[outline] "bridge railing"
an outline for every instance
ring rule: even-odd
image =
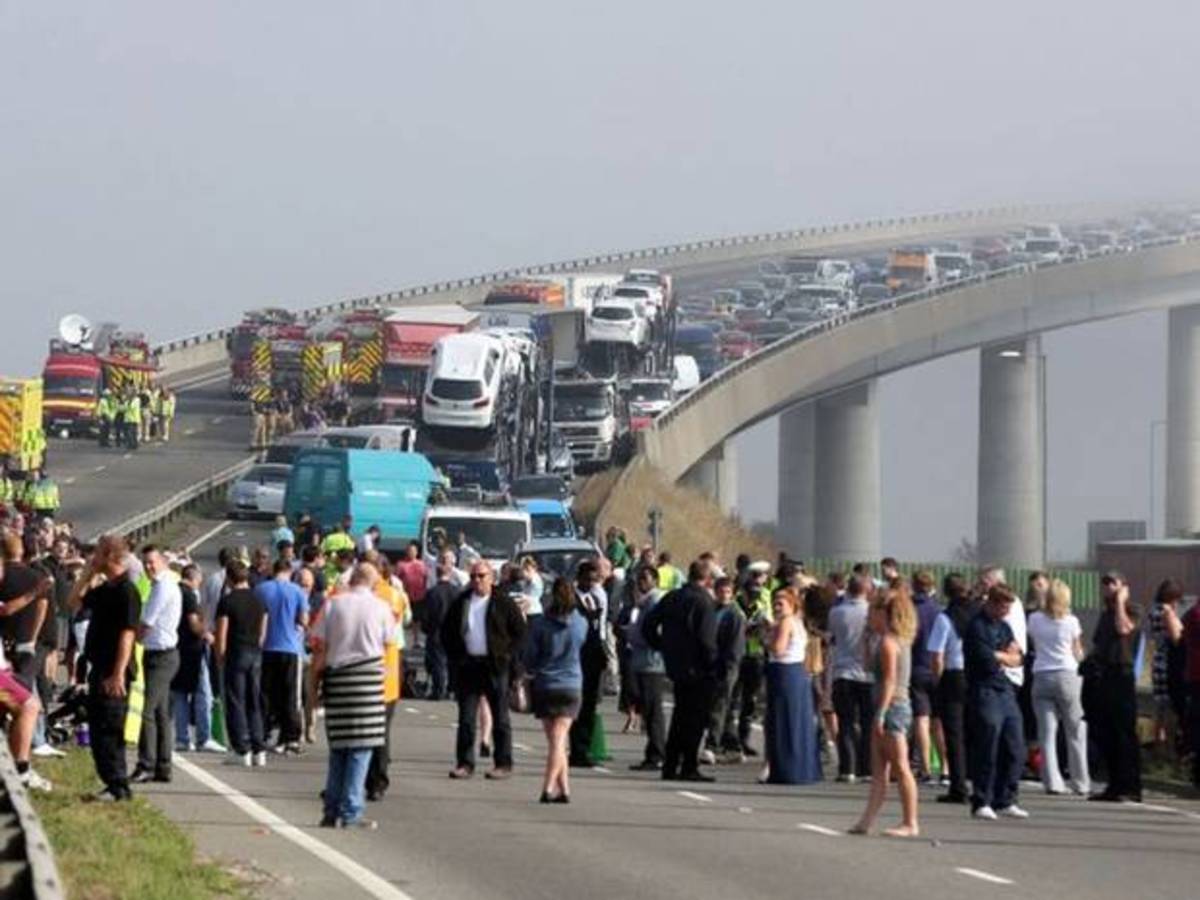
[[[893,311],[897,308],[960,290],[969,286],[1022,275],[1037,270],[1087,264],[1088,256],[1070,260],[1035,262],[1024,262],[905,293],[880,302],[862,306],[850,312],[841,313],[803,327],[720,369],[693,391],[678,400],[654,419],[652,426],[655,430],[665,427],[681,414],[702,401],[724,384],[767,359],[842,326],[872,316]],[[1149,239],[1112,253],[1133,253],[1159,246],[1187,243],[1200,239],[1200,232],[1190,232],[1185,234]]]
[[[0,897],[29,898],[36,900],[63,900],[65,892],[50,843],[18,773],[6,743],[0,741]]]

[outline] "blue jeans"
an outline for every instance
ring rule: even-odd
[[[372,755],[372,748],[355,748],[351,749],[330,750],[327,777],[324,795],[324,815],[327,820],[339,819],[344,823],[353,823],[361,817],[365,807],[365,783]]]
[[[190,732],[189,728],[194,722],[195,730],[195,747],[202,747],[210,738],[213,697],[207,657],[201,657],[199,676],[195,692],[191,694],[179,691],[172,691],[172,701],[175,720],[175,731],[177,744],[187,745]]]

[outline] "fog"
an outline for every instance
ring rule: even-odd
[[[57,318],[70,311],[144,328],[157,340],[226,324],[247,306],[277,301],[297,305],[526,263],[688,238],[978,204],[1113,198],[1175,198],[1195,185],[1200,119],[1194,115],[1200,12],[1190,3],[1149,0],[1131,11],[1072,0],[1052,4],[1019,0],[980,9],[940,0],[841,3],[820,9],[795,3],[611,2],[595,5],[552,3],[282,2],[181,4],[116,2],[60,5],[0,2],[0,297],[5,373],[33,372]],[[1048,338],[1052,411],[1051,544],[1053,553],[1079,553],[1084,518],[1145,516],[1148,421],[1161,417],[1162,318],[1147,317]],[[974,529],[974,363],[959,357],[886,379],[885,541],[900,554],[941,556]],[[748,519],[772,514],[771,484],[742,492]],[[1096,358],[1099,344],[1123,363],[1116,368]],[[1101,395],[1094,376],[1112,380]]]

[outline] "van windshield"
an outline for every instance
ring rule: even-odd
[[[433,381],[431,393],[436,397],[456,401],[473,400],[481,398],[484,392],[482,383],[478,381],[438,378]]]
[[[477,518],[469,516],[437,515],[429,517],[427,533],[430,537],[428,549],[431,553],[436,551],[432,540],[436,528],[442,530],[452,544],[456,544],[460,533],[465,535],[466,543],[483,557],[491,559],[509,559],[517,545],[526,541],[529,537],[526,522],[522,519]]]
[[[371,437],[364,435],[329,435],[324,438],[325,444],[331,448],[346,449],[367,449]]]
[[[593,318],[598,320],[619,321],[628,321],[634,319],[634,314],[633,310],[627,307],[609,306],[598,306],[593,311]]]
[[[576,535],[571,521],[566,517],[560,514],[551,514],[535,514],[531,516],[532,532],[534,539],[549,539],[572,538]]]

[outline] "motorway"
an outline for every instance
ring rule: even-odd
[[[612,760],[602,769],[574,773],[570,806],[538,805],[543,744],[540,728],[530,716],[515,716],[516,776],[508,782],[451,782],[446,775],[453,759],[454,704],[402,701],[393,726],[392,788],[388,797],[368,809],[380,830],[354,833],[316,828],[326,755],[318,746],[299,759],[271,758],[266,769],[228,767],[216,756],[192,753],[176,766],[176,782],[148,790],[154,802],[193,833],[201,851],[254,878],[256,895],[271,898],[371,897],[422,900],[484,896],[499,898],[597,898],[617,896],[714,898],[795,896],[966,900],[977,897],[1106,898],[1191,896],[1200,874],[1200,803],[1150,796],[1144,804],[1109,805],[1043,795],[1036,786],[1023,787],[1022,802],[1033,815],[1027,822],[970,820],[965,809],[934,804],[934,789],[922,789],[922,838],[910,842],[844,835],[861,809],[867,785],[759,786],[755,764],[715,767],[716,785],[670,784],[627,768],[640,758],[642,738],[617,734],[619,720],[610,697],[604,704]],[[196,559],[208,567],[222,543],[255,544],[266,539],[267,525],[238,523],[196,548]],[[893,822],[899,811],[891,799],[880,823]]]

